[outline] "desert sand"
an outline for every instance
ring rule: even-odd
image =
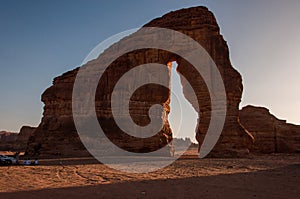
[[[102,164],[91,158],[55,159],[48,159],[40,160],[40,165],[36,166],[4,166],[0,167],[0,199],[25,198],[50,198],[63,199],[70,198],[74,199],[79,198],[192,198],[279,198],[299,198],[300,192],[300,154],[279,154],[256,156],[240,159],[223,159],[215,158],[199,159],[191,153],[182,157],[167,167],[151,173],[139,174],[133,174],[120,172],[112,169]]]

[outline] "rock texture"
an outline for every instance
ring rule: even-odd
[[[183,33],[191,37],[202,45],[210,55],[216,64],[220,72],[224,82],[227,96],[227,114],[224,129],[218,142],[214,149],[210,154],[212,156],[218,156],[222,157],[227,156],[243,156],[249,153],[248,149],[252,144],[253,139],[251,135],[247,133],[239,123],[238,118],[238,109],[243,89],[242,80],[241,76],[232,66],[230,62],[228,46],[220,33],[220,29],[214,16],[207,8],[201,7],[197,7],[195,8],[185,9],[169,13],[160,18],[154,20],[145,26],[162,27],[172,29]],[[184,95],[191,103],[197,112],[199,112],[199,123],[196,132],[196,138],[200,145],[203,141],[207,131],[211,113],[211,107],[209,94],[205,84],[195,69],[186,61],[180,57],[176,57],[171,61],[176,61],[178,65],[177,71],[187,79],[195,91],[198,99],[193,98],[189,94],[190,92],[188,87],[182,79]],[[197,110],[198,104],[200,108],[200,112]],[[208,78],[213,79],[213,77]]]
[[[1,131],[0,134],[0,151],[10,151],[14,149],[15,147],[15,143],[17,139],[18,134],[16,133],[9,132],[3,131]]]
[[[272,115],[268,109],[261,107],[249,106],[244,107],[240,112],[240,121],[243,126],[254,136],[254,145],[252,149],[253,153],[287,153],[300,152],[300,125],[295,125],[287,123],[285,120],[281,120]]]
[[[38,155],[47,156],[75,156],[82,152],[81,156],[82,155],[88,155],[88,154],[81,142],[76,131],[73,120],[72,115],[72,101],[71,103],[72,95],[72,90],[76,74],[78,69],[65,73],[61,76],[55,78],[53,82],[53,86],[49,87],[42,95],[42,100],[45,104],[44,108],[43,117],[41,122],[34,133],[34,135],[29,138],[28,146],[26,152],[27,155],[34,156]]]
[[[29,139],[34,133],[36,129],[36,127],[24,126],[20,129],[20,131],[17,137],[16,142],[15,150],[20,151],[24,151],[26,150]]]
[[[116,125],[110,109],[111,92],[114,86],[123,74],[136,66],[147,63],[160,63],[167,66],[169,62],[175,61],[179,64],[177,70],[189,80],[196,93],[198,100],[192,98],[189,94],[189,88],[182,81],[185,96],[198,111],[196,107],[200,106],[199,118],[200,118],[198,126],[196,130],[196,137],[201,146],[207,130],[210,117],[210,110],[211,108],[209,94],[203,81],[192,66],[180,57],[171,53],[156,49],[144,49],[132,52],[123,55],[113,62],[105,72],[99,83],[96,98],[96,109],[98,120],[109,139],[120,147],[133,152],[147,152],[154,151],[168,144],[172,139],[172,133],[167,121],[161,131],[156,135],[150,138],[142,139],[130,136],[119,129]],[[201,44],[212,57],[219,69],[224,81],[227,95],[227,113],[225,125],[222,135],[213,151],[211,152],[211,156],[242,156],[248,153],[252,138],[239,123],[238,118],[239,111],[238,108],[240,102],[243,89],[241,76],[232,66],[229,59],[229,52],[228,47],[222,36],[214,15],[206,7],[195,7],[171,12],[146,24],[147,27],[159,27],[172,29],[183,33],[189,36]],[[87,155],[88,154],[84,149],[76,132],[72,116],[72,93],[73,85],[78,69],[78,68],[54,79],[53,85],[44,92],[41,99],[45,103],[42,121],[29,142],[27,153],[32,155],[37,154],[48,156],[56,155],[67,156]],[[153,104],[161,104],[169,114],[169,104],[170,92],[168,89],[154,85],[148,85],[138,89],[130,99],[130,113],[134,121],[139,125],[145,125],[150,123],[148,113],[149,107]],[[97,59],[88,63],[87,65],[97,64]],[[108,51],[118,47],[118,44],[114,44]],[[125,84],[124,89],[127,89]]]
[[[23,152],[26,150],[29,138],[33,135],[33,134],[36,129],[35,127],[23,126],[20,130],[20,132],[18,133],[14,133],[2,131],[0,133],[0,151],[18,151]]]

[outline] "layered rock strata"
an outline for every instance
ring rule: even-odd
[[[243,107],[240,111],[240,121],[243,126],[254,136],[254,144],[251,151],[255,153],[289,153],[300,152],[300,126],[292,124],[287,123],[286,120],[281,120],[272,115],[268,109],[263,107],[257,107],[248,105],[250,106]]]
[[[99,122],[109,139],[121,148],[135,153],[154,151],[170,143],[172,139],[172,132],[166,117],[163,117],[163,112],[159,112],[157,116],[165,120],[165,124],[160,132],[151,137],[143,139],[128,135],[117,126],[112,115],[111,104],[111,94],[114,87],[123,74],[137,66],[148,63],[158,63],[166,65],[166,70],[171,71],[167,66],[171,61],[176,61],[178,65],[177,71],[188,80],[196,94],[196,98],[190,95],[190,87],[182,80],[184,94],[199,114],[198,123],[195,134],[200,145],[202,144],[207,131],[211,115],[210,96],[203,80],[190,63],[177,55],[158,49],[142,49],[124,54],[113,62],[104,72],[99,82],[95,100],[95,108]],[[225,125],[218,143],[210,154],[212,156],[243,156],[249,153],[249,149],[252,142],[252,138],[239,123],[238,117],[239,113],[238,109],[243,89],[241,76],[230,64],[228,47],[222,36],[214,15],[206,7],[195,7],[171,12],[146,24],[145,27],[159,27],[175,30],[187,35],[202,45],[210,55],[216,64],[224,81],[227,99],[227,113],[225,121]],[[88,154],[81,142],[76,131],[72,114],[72,92],[78,68],[54,79],[53,85],[43,93],[42,100],[45,104],[42,121],[29,142],[27,153],[32,155],[37,154],[48,156],[80,156]],[[141,87],[130,97],[130,115],[135,123],[142,126],[146,125],[150,122],[148,112],[152,104],[161,104],[167,114],[169,113],[170,89],[153,84]],[[87,63],[84,67],[100,64],[97,59]],[[112,51],[119,47],[117,42],[105,51]],[[126,92],[129,88],[124,85],[123,89],[117,92]],[[130,36],[124,39],[130,39]]]

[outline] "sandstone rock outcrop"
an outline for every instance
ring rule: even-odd
[[[131,69],[142,64],[149,63],[158,63],[166,65],[166,70],[169,62],[176,61],[178,64],[178,72],[187,79],[195,91],[197,99],[191,97],[187,86],[182,80],[184,93],[186,97],[198,112],[196,107],[200,106],[199,119],[199,123],[196,132],[196,137],[201,146],[205,136],[210,118],[210,113],[211,107],[209,94],[204,82],[191,65],[185,60],[177,55],[158,49],[143,49],[132,52],[123,55],[113,62],[104,73],[98,85],[96,97],[96,109],[98,120],[109,139],[122,148],[132,152],[147,152],[154,151],[168,144],[172,139],[172,133],[168,121],[159,133],[149,138],[142,139],[131,136],[123,132],[116,125],[110,109],[111,92],[115,85],[122,75]],[[229,58],[229,52],[228,47],[222,36],[214,15],[206,7],[195,7],[171,12],[146,24],[145,27],[157,27],[166,28],[178,31],[189,36],[202,45],[207,51],[215,62],[219,70],[224,81],[227,97],[227,112],[225,124],[222,134],[216,146],[210,154],[212,156],[242,156],[247,154],[252,141],[252,138],[239,123],[238,118],[239,112],[238,107],[240,102],[243,89],[241,76],[231,65]],[[42,121],[29,142],[27,153],[31,155],[38,154],[48,156],[56,155],[65,156],[69,156],[88,155],[77,134],[72,116],[72,91],[74,82],[78,68],[54,79],[53,85],[44,92],[41,99],[45,103]],[[139,88],[130,99],[130,113],[134,122],[140,125],[145,125],[149,122],[148,109],[153,104],[161,104],[164,108],[167,114],[169,113],[169,105],[170,91],[163,87],[159,87],[155,85],[150,85]],[[86,64],[86,66],[90,65],[97,64],[97,59]],[[114,44],[108,50],[118,47],[118,44]]]
[[[0,151],[10,151],[14,149],[15,147],[15,143],[17,139],[18,134],[16,133],[9,132],[3,131],[1,131],[0,134]]]
[[[0,133],[0,151],[13,151],[17,152],[17,151],[21,152],[26,150],[29,138],[31,137],[36,129],[35,127],[25,126],[23,126],[20,130],[20,132],[18,133],[14,133],[2,131]]]
[[[243,90],[242,79],[241,75],[232,67],[229,57],[229,50],[226,42],[220,32],[219,27],[213,13],[202,7],[197,7],[195,8],[185,9],[169,13],[160,18],[154,20],[145,26],[162,27],[172,29],[183,33],[189,36],[202,45],[210,55],[216,64],[220,72],[224,82],[227,96],[227,113],[224,128],[218,143],[210,154],[212,156],[218,156],[222,157],[229,156],[241,156],[245,155],[249,152],[248,149],[252,144],[252,136],[248,134],[238,122],[238,109]],[[201,146],[207,131],[211,113],[210,97],[205,84],[195,69],[186,61],[180,57],[175,57],[173,61],[177,61],[178,65],[177,71],[187,79],[195,91],[198,99],[193,98],[189,94],[190,92],[188,87],[183,80],[182,82],[184,95],[191,103],[198,113],[197,106],[199,104],[200,109],[199,118],[199,123],[196,132],[196,138]]]
[[[15,150],[20,151],[24,151],[26,150],[29,139],[34,133],[36,129],[36,127],[24,126],[22,127],[21,127],[20,131],[17,137],[15,146]]]
[[[287,153],[300,152],[300,125],[289,124],[285,120],[281,120],[272,115],[268,109],[263,107],[257,107],[248,105],[250,106],[243,107],[240,111],[240,121],[243,126],[254,136],[254,144],[252,150],[255,153]]]
[[[80,156],[80,155],[84,156],[88,154],[81,142],[75,128],[72,116],[72,90],[74,82],[78,69],[65,73],[61,76],[55,78],[53,82],[53,86],[49,87],[42,95],[42,100],[45,104],[44,108],[43,117],[41,122],[34,133],[29,139],[27,148],[25,153],[31,156],[41,155],[48,156]]]

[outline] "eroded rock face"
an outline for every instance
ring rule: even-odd
[[[31,136],[33,136],[34,133],[36,129],[36,127],[24,126],[20,129],[20,131],[16,140],[16,148],[14,148],[18,151],[24,151],[26,150],[28,141]]]
[[[17,139],[18,135],[17,133],[2,131],[0,131],[0,151],[10,151],[14,150],[15,146],[15,143]]]
[[[154,151],[168,144],[172,139],[172,132],[167,121],[160,132],[154,136],[146,139],[141,139],[130,136],[119,129],[116,124],[112,115],[110,105],[112,89],[121,76],[133,68],[142,64],[151,63],[158,63],[166,65],[166,70],[170,70],[167,66],[169,62],[174,61],[178,63],[177,71],[187,79],[195,91],[197,99],[193,98],[190,94],[189,87],[182,81],[185,96],[191,103],[196,110],[200,107],[199,118],[200,118],[198,126],[196,130],[196,137],[200,144],[202,143],[206,133],[210,119],[210,113],[211,107],[209,94],[204,82],[194,68],[182,58],[169,52],[157,49],[144,49],[131,52],[123,55],[113,62],[104,73],[98,85],[96,97],[96,109],[98,120],[109,139],[122,148],[132,152],[147,152]],[[145,27],[159,27],[172,29],[188,35],[203,46],[211,56],[218,68],[224,81],[227,97],[227,113],[224,130],[215,148],[210,154],[212,156],[242,156],[248,153],[248,149],[251,144],[251,137],[240,124],[238,120],[238,116],[239,112],[238,107],[240,102],[243,89],[241,76],[231,65],[229,58],[229,54],[228,47],[221,34],[214,15],[205,7],[195,7],[171,12],[146,24]],[[57,155],[64,156],[88,155],[77,134],[72,117],[72,91],[74,82],[78,69],[76,69],[54,79],[53,85],[44,92],[42,96],[42,100],[45,104],[43,117],[41,123],[30,140],[27,152],[30,154],[39,154],[47,156]],[[168,115],[169,107],[170,91],[163,87],[157,87],[157,85],[148,85],[138,89],[130,99],[130,114],[135,123],[139,125],[145,125],[149,123],[148,109],[154,104],[161,104]],[[86,64],[86,66],[98,64],[97,59]],[[112,50],[118,47],[118,43],[110,47],[107,51]],[[123,92],[127,89],[125,84],[124,89],[117,92]]]
[[[74,82],[78,69],[65,73],[61,76],[55,78],[53,82],[53,86],[49,87],[42,95],[42,100],[45,104],[44,108],[43,117],[41,122],[37,128],[33,136],[29,137],[28,146],[26,152],[28,155],[33,156],[39,155],[44,156],[73,156],[88,155],[88,153],[85,149],[81,142],[76,130],[73,120],[72,113],[72,90]]]
[[[300,126],[287,123],[285,120],[281,120],[272,115],[268,109],[261,107],[249,106],[244,107],[240,112],[240,121],[243,126],[254,136],[254,143],[252,151],[256,153],[287,153],[300,152]]]
[[[229,57],[229,50],[226,42],[220,32],[219,27],[213,14],[205,8],[201,7],[185,9],[169,13],[162,17],[154,20],[145,26],[162,27],[172,29],[183,33],[189,36],[202,45],[210,55],[216,64],[220,72],[224,82],[227,98],[227,112],[225,124],[220,138],[216,146],[210,154],[210,156],[221,157],[243,156],[248,154],[254,138],[241,126],[238,120],[238,109],[243,89],[242,80],[241,76],[231,65]],[[190,87],[181,79],[184,94],[199,114],[199,122],[196,131],[196,138],[200,145],[202,144],[207,131],[211,116],[211,107],[209,94],[206,86],[196,70],[186,61],[178,56],[173,59],[178,63],[177,71],[187,79],[197,95],[197,99],[191,95]],[[200,113],[197,108],[197,107],[200,107]],[[209,79],[213,79],[215,77],[209,77]]]
[[[36,128],[35,127],[23,126],[20,130],[20,132],[18,133],[14,133],[2,131],[0,133],[0,151],[13,151],[18,152],[16,151],[23,152],[26,150],[26,149],[28,141],[30,136],[32,136]]]

